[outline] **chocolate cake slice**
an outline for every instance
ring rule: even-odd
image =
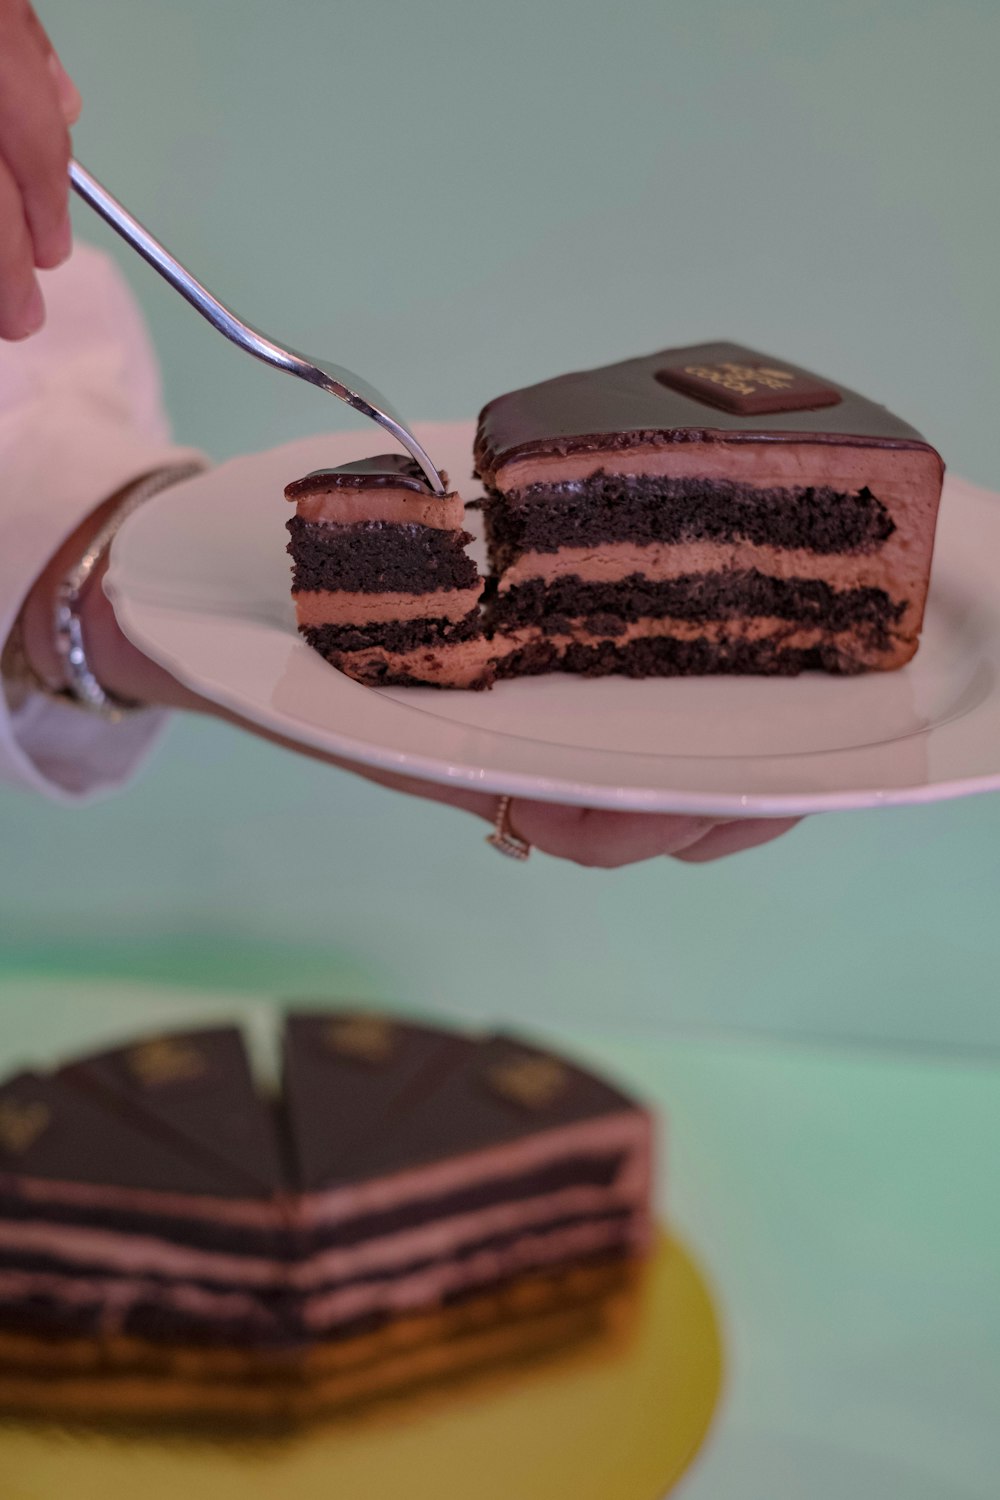
[[[435,496],[418,465],[406,455],[388,454],[309,474],[287,485],[284,496],[296,504],[296,514],[287,524],[293,568],[293,592],[299,631],[313,648],[348,675],[367,685],[424,684],[445,687],[485,687],[491,681],[490,653],[483,636],[478,601],[482,586],[474,560],[464,550],[471,537],[464,529],[464,506],[458,494]]]
[[[481,412],[475,443],[475,462],[486,487],[485,520],[496,589],[487,615],[504,675],[552,670],[636,675],[726,672],[794,673],[813,668],[837,672],[900,668],[918,649],[944,467],[939,455],[913,428],[862,396],[778,359],[724,342],[677,348],[544,382],[494,399]]]

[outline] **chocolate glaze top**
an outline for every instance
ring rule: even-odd
[[[283,1186],[283,1172],[269,1107],[257,1091],[242,1035],[236,1027],[216,1027],[137,1039],[128,1046],[75,1060],[58,1071],[57,1078],[83,1088],[129,1116],[140,1127],[169,1139],[175,1148],[205,1158],[216,1171],[231,1175],[234,1191],[240,1188],[250,1196],[275,1192]]]
[[[933,450],[914,428],[863,396],[787,362],[723,341],[671,349],[593,370],[572,373],[506,394],[486,404],[480,415],[475,444],[476,469],[488,483],[500,466],[517,458],[560,455],[595,450],[612,451],[640,444],[661,445],[721,441],[790,441]],[[814,406],[777,411],[756,409],[732,410],[663,382],[674,372],[690,367],[716,367],[728,365],[769,367],[794,392],[816,391]]]
[[[241,1037],[233,1028],[213,1028],[149,1038],[68,1064],[53,1076],[25,1072],[0,1082],[0,1199],[19,1177],[192,1195],[265,1200],[322,1190],[521,1139],[539,1131],[640,1107],[612,1084],[513,1036],[479,1036],[364,1011],[335,1010],[297,1013],[287,1018],[284,1042],[283,1102],[274,1113],[257,1097]],[[290,1159],[287,1172],[279,1156],[279,1133]]]
[[[250,1197],[246,1183],[206,1155],[190,1152],[155,1128],[148,1130],[105,1098],[63,1079],[24,1072],[0,1085],[0,1186],[9,1178],[37,1178],[64,1182],[226,1198]]]
[[[305,495],[340,488],[359,489],[391,487],[409,489],[422,494],[433,494],[422,471],[413,459],[404,454],[390,453],[357,460],[334,468],[316,470],[289,484],[284,491],[286,499],[294,501]]]

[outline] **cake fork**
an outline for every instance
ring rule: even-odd
[[[107,191],[99,182],[74,159],[69,166],[70,182],[75,191],[220,333],[246,352],[259,359],[323,389],[382,426],[409,451],[435,493],[444,496],[445,488],[441,475],[401,417],[375,388],[347,369],[330,362],[281,346],[242,320],[216,298]]]

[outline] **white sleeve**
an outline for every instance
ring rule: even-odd
[[[111,259],[81,244],[63,267],[42,277],[48,313],[44,330],[24,343],[0,344],[0,646],[6,640],[29,589],[69,534],[105,499],[127,483],[160,468],[198,457],[193,451],[172,445],[161,399],[157,364],[140,312]],[[156,737],[165,716],[153,711],[113,723],[32,692],[21,703],[0,689],[0,780],[74,803],[111,790],[128,778]]]

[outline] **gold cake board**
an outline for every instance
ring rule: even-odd
[[[0,1426],[0,1492],[5,1500],[277,1500],[560,1500],[656,1500],[670,1490],[691,1463],[707,1431],[719,1394],[722,1365],[719,1329],[706,1284],[691,1257],[675,1239],[663,1236],[631,1295],[627,1314],[588,1343],[526,1364],[393,1400],[284,1439],[237,1440],[200,1436],[123,1434],[11,1422]]]

